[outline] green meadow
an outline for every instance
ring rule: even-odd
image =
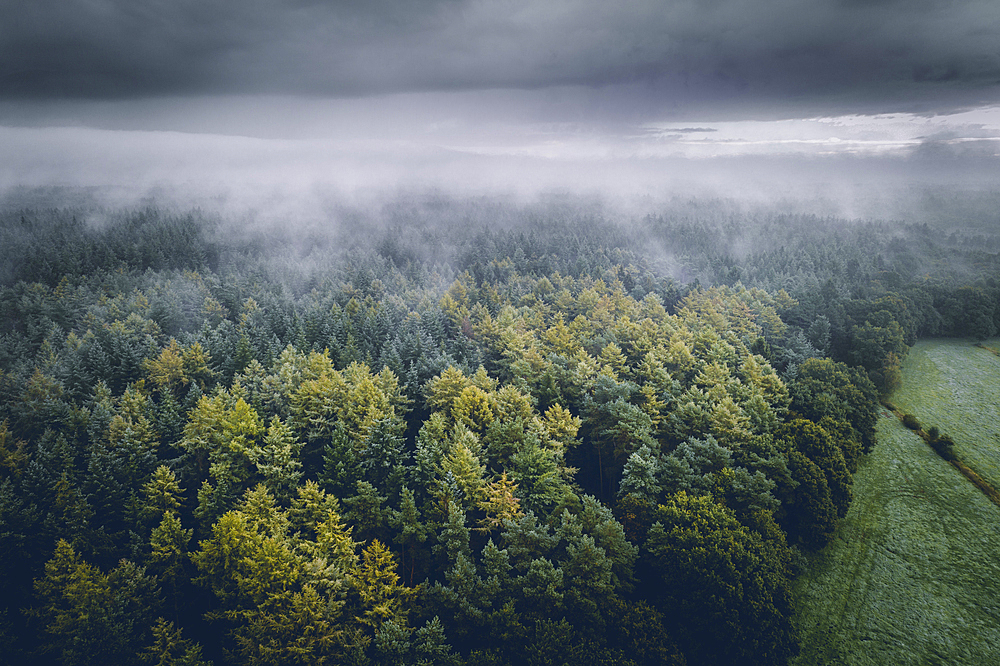
[[[811,557],[806,571],[794,582],[802,649],[795,664],[903,665],[908,664],[1000,664],[1000,509],[884,409],[878,427],[878,442],[854,477],[854,503],[829,546]],[[996,433],[1000,423],[995,395],[1000,386],[1000,358],[963,341],[918,342],[903,364],[903,387],[891,397],[901,410],[914,413],[926,428],[935,425],[955,439],[958,456],[995,485],[1000,475],[1000,445]]]
[[[1000,357],[986,349],[976,347],[967,341],[953,340],[920,341],[911,350],[904,364],[904,379],[901,388],[894,393],[892,400],[902,412],[914,414],[926,429],[936,425],[941,432],[951,435],[955,442],[954,450],[960,459],[995,487],[1000,489]],[[1000,349],[1000,340],[995,339],[984,344],[994,349]]]

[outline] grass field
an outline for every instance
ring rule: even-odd
[[[830,546],[811,558],[809,568],[794,583],[803,648],[795,664],[903,665],[908,664],[1000,664],[1000,509],[886,411],[878,425],[878,444],[855,475],[854,502]],[[1000,358],[959,341],[919,343],[903,365],[903,388],[891,398],[901,409],[914,412],[926,427],[936,424],[955,438],[959,457],[969,457],[972,468],[990,459],[994,469],[1000,468],[995,442],[981,436],[997,426],[996,405],[988,399],[1000,386]],[[977,433],[975,442],[962,441],[970,433]]]
[[[1000,356],[960,340],[931,340],[918,342],[911,350],[903,364],[904,379],[902,387],[893,394],[892,400],[902,412],[914,413],[925,429],[935,425],[954,439],[956,455],[995,487],[1000,488]],[[1000,341],[993,340],[984,344],[1000,349]]]

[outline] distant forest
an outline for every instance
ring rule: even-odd
[[[375,213],[339,211],[329,226],[274,225],[173,209],[4,208],[0,215],[0,663],[119,664],[681,665],[784,664],[798,652],[790,584],[811,552],[826,545],[852,502],[852,475],[873,445],[879,398],[898,385],[900,362],[919,336],[989,338],[1000,330],[1000,240],[995,227],[838,219],[741,209],[724,201],[680,201],[644,218],[612,215],[598,205],[555,199],[531,204],[428,196],[396,199]]]

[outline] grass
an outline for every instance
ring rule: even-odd
[[[912,349],[903,364],[903,385],[891,397],[902,411],[913,413],[925,427],[936,426],[954,439],[956,456],[996,488],[1000,488],[1000,357],[983,347],[977,347],[966,341],[952,340],[919,341]],[[985,344],[991,347],[998,346],[995,340]]]
[[[1000,508],[885,409],[878,425],[878,443],[855,474],[853,506],[828,547],[811,557],[808,568],[794,583],[802,648],[795,665],[1000,664]],[[903,365],[903,387],[891,398],[901,409],[915,414],[926,427],[936,425],[956,440],[956,452],[965,460],[975,449],[978,461],[992,460],[994,468],[1000,467],[1000,453],[987,437],[968,442],[968,434],[988,432],[1000,424],[993,416],[997,406],[988,398],[1000,384],[1000,358],[960,341],[919,342]]]

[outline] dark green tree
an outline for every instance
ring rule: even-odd
[[[690,664],[766,664],[785,663],[797,650],[795,632],[791,622],[792,601],[784,563],[775,559],[759,534],[740,524],[732,511],[716,503],[711,496],[693,497],[681,491],[657,509],[657,521],[650,529],[646,549],[651,568],[658,574],[663,586],[662,611],[678,632],[678,639]]]
[[[159,592],[155,578],[145,575],[144,570],[125,560],[107,575],[81,559],[69,542],[60,539],[53,556],[46,564],[44,575],[35,582],[35,604],[29,612],[43,623],[45,635],[41,646],[42,652],[54,654],[62,664],[134,664],[139,649],[148,643],[149,632],[159,607]]]

